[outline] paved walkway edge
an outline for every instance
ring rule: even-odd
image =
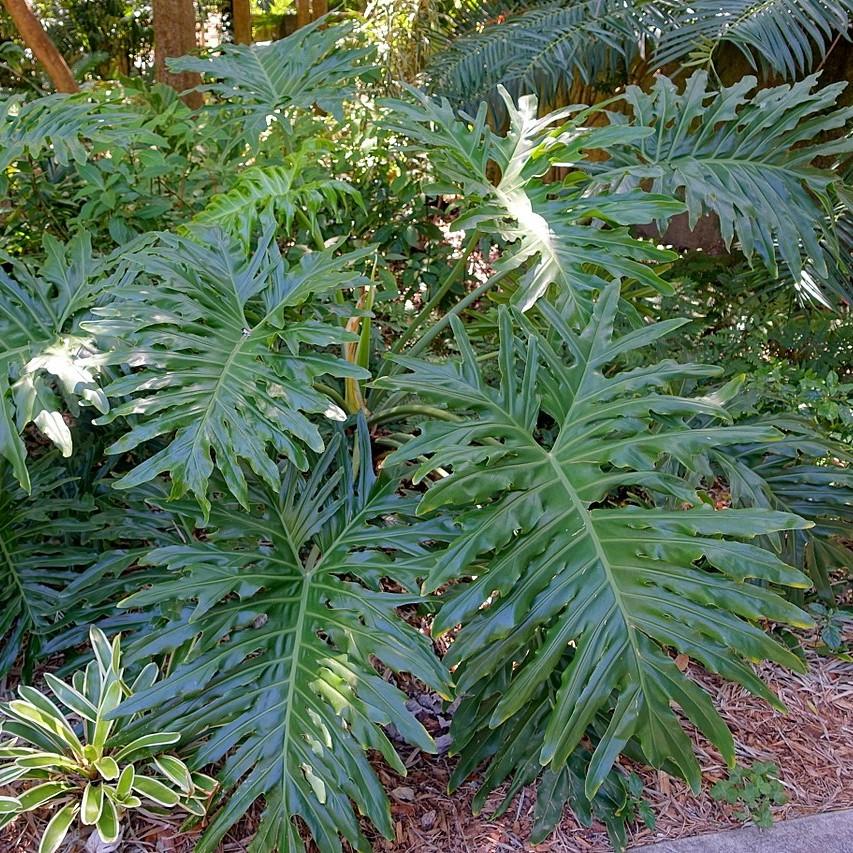
[[[630,853],[853,853],[853,809],[816,815],[781,822],[768,829],[762,830],[750,827],[671,841],[666,841],[633,849]]]

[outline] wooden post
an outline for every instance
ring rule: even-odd
[[[307,25],[312,19],[311,14],[311,0],[296,0],[296,25],[297,29]]]
[[[297,29],[302,27],[323,16],[328,13],[328,0],[296,0],[297,19],[296,24]]]

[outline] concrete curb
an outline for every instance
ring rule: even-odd
[[[632,849],[631,853],[853,853],[853,810],[821,814],[782,822],[765,831],[750,827],[654,844]]]

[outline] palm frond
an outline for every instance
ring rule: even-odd
[[[713,63],[715,54],[722,44],[733,44],[756,70],[764,69],[792,80],[812,70],[826,55],[835,38],[849,39],[848,31],[853,10],[853,0],[699,0],[695,2],[679,4],[670,25],[662,31],[655,56],[658,65],[679,61],[688,66]]]
[[[489,101],[503,116],[503,103],[496,97],[499,83],[514,96],[536,94],[542,101],[551,101],[559,92],[567,90],[576,77],[586,85],[601,84],[612,87],[624,82],[654,28],[665,26],[664,4],[647,4],[614,0],[584,0],[580,2],[552,2],[537,4],[514,13],[502,12],[498,19],[459,36],[435,56],[427,70],[431,90],[465,109],[475,109],[479,101]]]

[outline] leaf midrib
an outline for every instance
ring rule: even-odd
[[[258,332],[264,328],[271,317],[286,300],[286,298],[276,303],[274,307],[268,310],[264,316],[248,330],[248,334],[242,332],[228,356],[217,379],[204,413],[198,424],[199,428],[196,433],[196,438],[193,443],[195,446],[200,435],[207,434],[207,422],[216,403],[220,391],[224,384],[233,363],[242,352],[244,345],[248,342],[256,340]],[[245,322],[245,314],[243,306],[238,302],[238,307]]]
[[[293,714],[293,699],[296,687],[296,675],[299,668],[299,662],[304,640],[304,634],[305,616],[308,610],[308,596],[315,569],[303,576],[303,584],[294,636],[294,642],[288,679],[289,680],[285,702],[285,717],[283,721],[282,762],[283,766],[280,781],[280,793],[282,806],[287,810],[287,802],[288,762],[291,737],[291,718]]]
[[[622,595],[610,566],[609,559],[602,545],[589,510],[565,474],[559,461],[551,452],[547,452],[548,461],[556,475],[557,479],[569,498],[575,511],[581,519],[584,527],[592,543],[601,566],[612,592],[614,600],[620,612],[636,657],[640,658],[640,653],[636,638],[635,628],[628,616],[628,610],[623,603]]]

